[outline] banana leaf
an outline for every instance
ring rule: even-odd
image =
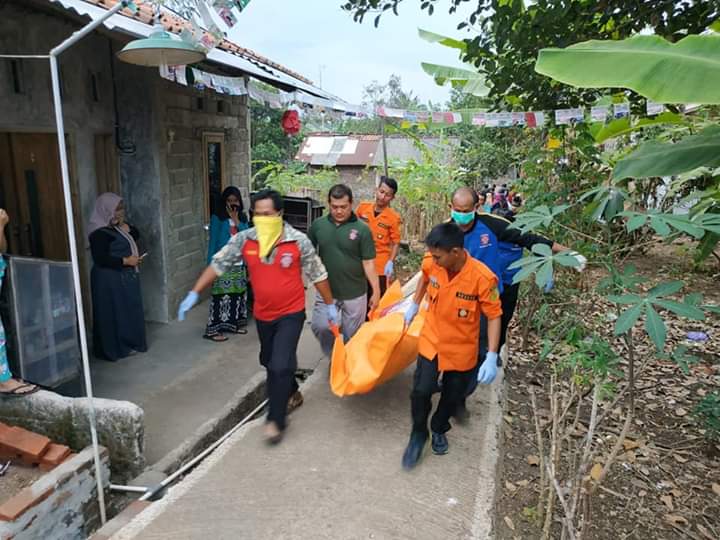
[[[584,88],[628,88],[659,103],[685,103],[720,104],[720,34],[691,35],[673,44],[658,36],[638,35],[625,40],[611,41],[592,40],[576,44],[563,49],[547,48],[540,51],[535,68],[537,72],[572,86]]]
[[[441,44],[447,47],[457,49],[464,52],[466,49],[466,43],[463,41],[439,34],[418,28],[419,37],[428,42]]]
[[[428,63],[423,62],[421,65],[424,71],[429,75],[433,77],[436,83],[441,86],[450,83],[452,87],[460,90],[464,93],[482,97],[487,96],[489,92],[489,88],[485,84],[485,80],[484,76],[476,71],[467,69]]]
[[[613,120],[605,124],[595,123],[589,126],[590,132],[596,143],[600,144],[609,139],[634,132],[642,129],[646,127],[665,124],[686,124],[687,122],[679,115],[669,112],[665,112],[653,118],[642,118],[633,124],[629,117]]]
[[[698,134],[686,137],[676,143],[665,143],[653,141],[642,144],[637,149],[617,163],[613,171],[613,179],[618,180],[626,178],[639,178],[669,176],[675,175],[701,167],[720,167],[720,126],[711,126],[706,128]]]

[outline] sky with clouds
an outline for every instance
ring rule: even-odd
[[[401,77],[404,89],[411,90],[423,100],[443,103],[449,99],[449,88],[437,86],[431,78],[423,72],[420,63],[425,62],[460,66],[458,51],[424,41],[416,34],[419,28],[454,37],[466,37],[455,28],[469,13],[448,14],[446,9],[437,9],[431,17],[421,10],[419,0],[406,0],[399,5],[399,17],[388,12],[382,18],[378,28],[374,28],[372,15],[368,16],[362,24],[354,22],[350,14],[341,10],[342,0],[252,0],[239,17],[238,23],[231,31],[229,37],[241,46],[251,49],[300,73],[319,84],[322,71],[322,88],[349,102],[359,104],[362,99],[362,88],[374,80],[385,83],[393,72]]]

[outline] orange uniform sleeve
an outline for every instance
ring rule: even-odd
[[[401,240],[401,230],[402,220],[398,213],[396,215],[390,230],[390,239],[393,244],[399,244]]]
[[[422,261],[421,270],[423,274],[425,279],[428,279],[432,268],[434,264],[434,261],[431,254],[428,251],[424,256]]]
[[[498,286],[498,280],[494,275],[490,276],[482,275],[479,280],[478,287],[478,300],[482,313],[490,320],[496,319],[502,315],[502,310]]]

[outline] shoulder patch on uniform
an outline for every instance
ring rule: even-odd
[[[489,297],[491,301],[497,301],[499,298],[499,292],[497,286],[493,286],[489,293]]]

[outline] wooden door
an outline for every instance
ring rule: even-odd
[[[23,219],[20,213],[20,209],[15,182],[15,174],[12,157],[12,153],[9,134],[4,133],[0,133],[0,208],[4,208],[7,212],[9,217],[9,223],[5,230],[5,234],[8,245],[8,252],[15,254],[23,254],[27,252],[22,244],[23,240],[22,230]]]
[[[119,176],[119,163],[113,135],[111,134],[97,134],[94,141],[95,147],[95,166],[97,195],[109,192],[115,193],[121,195],[120,181]]]
[[[10,253],[48,259],[65,261],[69,260],[69,249],[65,219],[65,211],[56,135],[51,133],[13,133],[0,135],[0,173],[10,215]],[[12,197],[7,193],[14,193],[14,202]]]

